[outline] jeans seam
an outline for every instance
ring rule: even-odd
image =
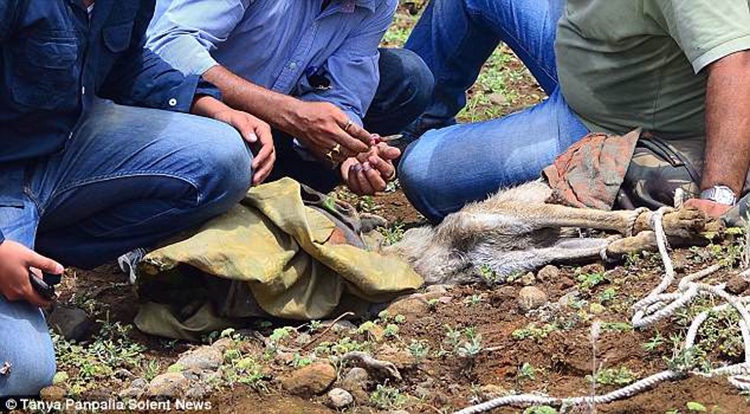
[[[109,236],[121,232],[123,228],[140,226],[144,223],[146,223],[150,221],[164,216],[172,213],[180,209],[173,207],[156,215],[148,217],[136,223],[129,224],[123,227],[119,227],[115,229],[109,229],[108,231],[98,234],[92,234],[92,237],[100,238]]]
[[[56,190],[50,195],[49,200],[52,200],[61,194],[77,187],[125,178],[143,177],[152,176],[165,177],[172,178],[186,182],[193,187],[197,194],[196,201],[196,205],[200,205],[203,200],[204,196],[201,191],[199,186],[193,180],[174,174],[172,174],[167,171],[148,171],[143,170],[139,171],[123,172],[95,177],[90,178],[83,180],[76,181]],[[41,209],[40,215],[43,215],[45,209]]]

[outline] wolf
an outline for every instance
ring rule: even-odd
[[[482,281],[480,276],[490,270],[500,281],[514,273],[533,270],[547,264],[590,260],[602,257],[616,259],[629,253],[656,249],[656,237],[651,228],[654,212],[647,209],[608,211],[570,207],[554,203],[556,198],[550,186],[540,180],[500,191],[483,201],[468,204],[459,211],[448,216],[437,226],[425,226],[407,230],[402,240],[392,245],[381,247],[381,253],[398,257],[408,262],[425,280],[426,284],[464,284]],[[697,209],[682,208],[678,210],[670,209],[663,216],[663,227],[671,244],[683,244],[695,241],[707,223],[705,215]],[[620,236],[600,237],[579,237],[576,229],[589,229],[615,232]]]

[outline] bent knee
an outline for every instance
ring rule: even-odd
[[[203,168],[202,181],[199,185],[202,196],[202,203],[231,205],[241,200],[251,185],[252,179],[252,154],[241,135],[231,126],[218,122],[214,122],[215,126],[211,130],[209,137],[203,144],[197,156]]]
[[[56,364],[54,354],[50,352],[49,354],[43,355],[29,353],[18,355],[5,361],[0,360],[0,368],[7,361],[9,368],[7,374],[0,375],[0,397],[7,396],[30,396],[37,395],[41,389],[52,384],[53,378],[56,372]]]
[[[381,49],[381,73],[387,73],[394,79],[398,79],[402,81],[401,86],[397,92],[399,99],[404,102],[409,102],[414,110],[421,109],[420,112],[427,106],[432,96],[435,82],[434,77],[430,69],[418,54],[408,49]]]

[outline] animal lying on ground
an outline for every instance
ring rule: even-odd
[[[645,209],[613,211],[575,208],[550,203],[554,192],[547,184],[537,181],[500,191],[484,201],[469,204],[459,211],[446,217],[443,222],[434,227],[427,226],[408,230],[400,242],[380,249],[385,255],[397,255],[412,265],[417,273],[424,277],[426,284],[455,284],[479,282],[482,268],[491,270],[500,280],[516,272],[527,271],[552,263],[597,259],[603,256],[617,258],[631,252],[656,249],[656,237],[650,226],[654,212]],[[672,210],[664,214],[663,226],[671,244],[678,244],[695,240],[706,224],[706,217],[698,209]],[[626,237],[580,238],[574,228],[613,231]]]

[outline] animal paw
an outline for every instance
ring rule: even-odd
[[[687,239],[694,238],[704,231],[707,219],[705,214],[701,210],[690,207],[684,207],[680,209],[666,214],[665,213],[663,222],[665,233],[669,236]]]

